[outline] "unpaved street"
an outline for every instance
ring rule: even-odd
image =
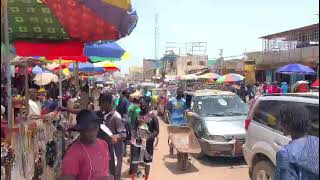
[[[191,157],[191,161],[192,165],[186,171],[182,171],[178,169],[177,165],[177,161],[176,157],[169,157],[169,149],[167,144],[167,140],[168,136],[166,128],[167,125],[161,120],[159,120],[160,128],[159,143],[155,152],[154,158],[154,162],[152,166],[151,171],[150,180],[197,180],[195,179],[204,180],[249,180],[248,169],[245,163],[244,159],[214,158],[206,157],[200,160]],[[128,165],[126,162],[122,170],[124,171],[123,176],[127,179],[131,179],[128,175]]]

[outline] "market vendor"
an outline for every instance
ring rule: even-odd
[[[38,99],[38,93],[36,89],[32,88],[33,89],[29,89],[30,98],[28,104],[29,102],[29,113],[28,115],[31,119],[36,118],[40,118],[41,112],[41,104],[39,100]]]

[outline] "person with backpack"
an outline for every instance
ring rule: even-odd
[[[319,180],[319,138],[314,136],[308,135],[309,130],[311,125],[311,118],[308,109],[304,105],[297,103],[288,103],[283,105],[280,109],[280,123],[284,131],[285,135],[290,135],[292,139],[289,144],[285,145],[277,152],[276,159],[276,169],[275,180]]]

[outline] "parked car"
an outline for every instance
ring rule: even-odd
[[[243,125],[247,115],[248,109],[248,105],[242,101],[238,95],[228,91],[206,89],[204,90],[198,90],[194,92],[185,92],[186,98],[187,106],[190,107],[187,113],[187,125],[192,127],[199,141],[202,151],[199,157],[206,155],[211,156],[219,156],[236,157],[243,156],[242,151],[242,146],[245,141],[245,130]]]
[[[312,127],[310,131],[311,135],[319,136],[319,93],[296,93],[294,94],[281,94],[263,95],[254,99],[251,104],[248,116],[245,122],[246,136],[246,141],[243,147],[243,151],[245,159],[249,167],[249,175],[253,180],[264,179],[262,178],[273,180],[275,171],[276,159],[276,154],[279,149],[290,141],[290,137],[285,136],[280,125],[280,117],[279,111],[281,105],[289,103],[301,103],[308,109],[312,119]]]

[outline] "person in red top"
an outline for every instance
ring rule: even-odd
[[[77,131],[81,132],[79,137],[68,150],[63,159],[62,164],[62,173],[60,180],[109,180],[114,179],[109,176],[109,163],[110,157],[107,143],[103,140],[96,138],[99,130],[99,119],[95,112],[88,110],[81,110],[77,116],[77,123],[71,130]]]

